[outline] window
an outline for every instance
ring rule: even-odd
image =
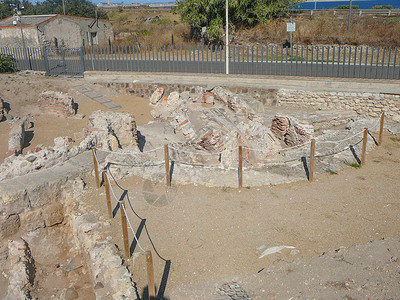
[[[98,43],[98,41],[97,32],[90,32],[90,39],[91,45],[97,45]]]

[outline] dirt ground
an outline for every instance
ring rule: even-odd
[[[170,267],[156,255],[146,235],[146,230],[140,226],[141,222],[128,207],[132,227],[138,234],[141,247],[145,250],[152,250],[157,287],[166,283],[165,297],[168,298],[171,290],[181,285],[225,278],[234,275],[255,274],[260,270],[278,262],[290,262],[295,259],[317,256],[340,247],[399,235],[400,227],[398,220],[400,205],[400,193],[398,186],[400,155],[400,136],[395,137],[386,132],[383,145],[367,154],[367,163],[360,169],[348,167],[337,175],[317,174],[315,182],[300,181],[296,183],[247,189],[213,188],[189,185],[170,188],[135,177],[120,180],[119,184],[129,191],[130,201],[137,214],[143,218],[159,255],[171,262]],[[82,120],[60,120],[35,111],[37,95],[44,90],[54,90],[68,92],[79,105],[78,113],[88,114],[102,107],[74,90],[73,85],[82,84],[82,79],[63,79],[36,77],[0,76],[0,96],[11,105],[11,114],[33,113],[33,137],[24,152],[37,144],[52,145],[54,136],[71,136],[87,125],[87,116]],[[147,123],[151,119],[148,105],[145,99],[128,96],[118,96],[113,91],[102,89],[103,94],[122,106],[121,111],[133,112],[139,125]],[[104,189],[96,190],[93,177],[87,177],[86,201],[99,214],[107,215]],[[147,284],[144,255],[137,255],[133,268],[130,263],[139,294],[143,294]],[[114,239],[123,254],[123,246],[119,211],[113,222]],[[274,246],[289,246],[293,248],[259,258],[265,249]],[[8,140],[8,125],[3,121],[0,125],[0,140]],[[5,142],[0,144],[1,156],[8,150]],[[118,196],[123,192],[113,185]],[[141,252],[137,245],[135,252]],[[134,238],[130,232],[130,242]]]
[[[182,186],[169,188],[137,178],[130,178],[119,181],[120,185],[129,190],[130,199],[134,209],[146,222],[153,241],[160,255],[172,261],[165,296],[168,297],[168,289],[184,284],[220,279],[239,274],[254,274],[261,269],[278,262],[290,262],[298,258],[318,256],[325,252],[359,243],[398,235],[400,228],[398,220],[400,205],[400,192],[398,186],[400,155],[400,140],[392,140],[393,136],[385,135],[384,144],[368,154],[366,165],[360,169],[348,168],[336,175],[318,174],[315,182],[302,181],[297,183],[246,189],[207,188],[200,186]],[[93,178],[89,178],[88,200],[97,206],[101,204],[100,212],[106,214],[106,208],[104,190],[95,192]],[[147,286],[144,255],[140,255],[133,270],[140,292]],[[160,284],[165,265],[164,261],[160,260],[153,251],[157,286]],[[259,258],[265,248],[282,245],[296,247],[282,250],[281,254],[272,254]],[[114,231],[117,244],[123,249],[120,218],[118,213],[114,223]],[[143,229],[140,235],[139,241],[145,250],[153,250]],[[140,221],[131,211],[129,215],[134,231],[140,231]],[[117,195],[123,193],[114,185]]]

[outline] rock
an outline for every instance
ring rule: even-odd
[[[97,282],[94,287],[95,291],[96,289],[100,289],[104,288],[104,286],[102,282]]]
[[[90,116],[89,121],[87,136],[85,140],[81,142],[80,147],[91,144],[93,140],[96,145],[101,145],[103,148],[111,150],[120,149],[139,149],[137,130],[134,116],[128,113],[107,112],[97,111]]]
[[[63,208],[63,204],[57,203],[55,204],[49,205],[43,208],[43,213],[45,225],[46,227],[50,227],[63,222],[64,218]]]
[[[314,129],[312,125],[308,123],[301,122],[293,118],[277,114],[272,121],[271,130],[277,138],[283,141],[287,146],[291,146],[300,145],[311,140],[314,136]]]
[[[15,240],[10,240],[8,243],[9,255],[9,259],[11,262],[12,267],[9,273],[9,282],[7,294],[6,299],[31,299],[30,295],[34,285],[36,271],[35,262],[32,256],[31,251],[27,242],[20,238]]]
[[[42,211],[38,209],[25,213],[21,214],[21,226],[23,230],[32,231],[36,230],[36,229],[45,227],[45,223],[42,215]]]
[[[41,111],[61,117],[66,118],[75,116],[77,111],[77,104],[73,102],[73,98],[69,96],[59,92],[49,91],[41,93],[37,102],[40,110]]]
[[[19,215],[11,215],[7,217],[0,217],[0,240],[11,236],[18,232],[19,229],[21,224]]]
[[[0,122],[6,119],[7,119],[8,109],[8,108],[5,103],[3,99],[0,96]]]
[[[66,289],[65,293],[64,300],[68,300],[77,299],[79,296],[77,292],[74,288],[69,288],[67,289]]]
[[[153,93],[151,97],[150,98],[150,102],[151,104],[156,105],[160,100],[163,97],[164,93],[164,88],[162,87],[158,87]]]
[[[22,153],[22,149],[24,144],[25,132],[25,124],[28,120],[25,118],[16,118],[11,121],[10,122],[11,129],[9,134],[8,147],[8,152],[5,157],[8,157],[12,155],[18,155]]]
[[[208,104],[214,104],[214,94],[213,94],[210,92],[205,92],[203,95],[202,100],[203,98],[203,103]]]

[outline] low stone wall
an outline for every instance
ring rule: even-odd
[[[304,91],[298,90],[280,89],[277,93],[277,101],[280,105],[284,105],[300,107],[312,107],[318,109],[335,109],[352,110],[361,115],[373,117],[378,117],[383,110],[389,118],[400,121],[400,94],[368,93],[331,92],[315,91]]]
[[[339,109],[356,111],[359,115],[364,116],[377,117],[384,110],[387,117],[396,121],[400,121],[400,92],[395,94],[383,93],[340,92],[326,91],[319,91],[292,89],[278,89],[258,88],[234,87],[224,86],[224,88],[234,93],[248,95],[258,100],[267,106],[276,105],[300,107],[310,107],[321,110],[330,109],[335,110]],[[167,84],[133,83],[111,83],[99,82],[98,84],[106,87],[113,88],[119,92],[138,96],[146,98],[150,98],[153,92],[159,87],[164,87],[164,95],[168,95],[172,92],[176,91],[180,93],[187,91],[194,93],[197,85],[206,89],[211,87],[203,85]]]
[[[201,87],[205,89],[211,88],[200,84],[196,85],[174,84],[160,84],[138,83],[111,83],[99,82],[94,84],[96,84],[117,90],[119,92],[133,95],[145,98],[150,98],[154,91],[159,87],[164,87],[164,95],[168,95],[172,92],[177,92],[181,93],[187,91],[191,93],[195,93],[197,87]],[[256,99],[259,99],[263,104],[270,105],[276,104],[276,94],[278,90],[274,89],[262,89],[258,88],[238,87],[233,87],[225,86],[223,87],[233,93],[240,94],[246,94],[250,95]]]

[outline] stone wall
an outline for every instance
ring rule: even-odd
[[[385,111],[386,116],[395,120],[400,121],[400,94],[368,93],[330,92],[318,91],[304,91],[298,90],[280,89],[277,93],[277,101],[280,105],[284,105],[300,107],[311,107],[322,110],[323,109],[335,109],[352,110],[356,112],[360,115],[372,117],[378,117],[382,111]]]
[[[400,122],[400,93],[393,94],[383,93],[343,92],[313,91],[290,89],[246,88],[248,87],[223,87],[232,92],[250,96],[267,106],[276,105],[300,107],[311,107],[321,110],[330,109],[335,110],[339,109],[356,111],[360,116],[378,117],[382,111],[385,111],[387,118]],[[146,98],[150,98],[153,92],[159,87],[164,87],[164,96],[174,91],[181,93],[187,91],[194,93],[197,85],[173,84],[126,83],[98,83],[97,84],[115,89],[119,92],[138,96]],[[206,89],[210,89],[213,87],[208,87],[204,85],[198,85]]]
[[[164,95],[168,95],[172,92],[177,92],[181,93],[187,91],[191,93],[195,93],[196,87],[201,87],[205,89],[210,89],[213,87],[208,87],[204,85],[196,85],[174,84],[159,84],[137,83],[95,83],[109,88],[113,88],[119,92],[137,96],[145,98],[150,98],[154,91],[159,87],[164,87]],[[227,87],[223,87],[233,93],[240,94],[246,94],[251,96],[262,101],[266,105],[272,105],[276,104],[276,89],[261,89],[257,88],[237,87]]]

